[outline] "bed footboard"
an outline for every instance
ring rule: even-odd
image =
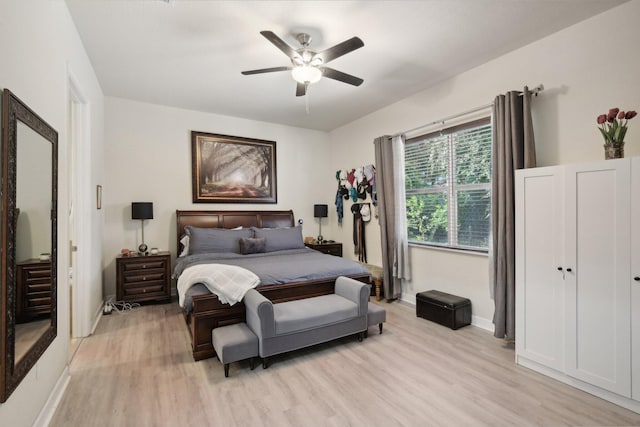
[[[194,296],[192,312],[184,317],[191,333],[193,358],[197,361],[215,356],[215,351],[212,344],[211,331],[215,328],[245,321],[245,307],[243,303],[238,303],[232,306],[220,302],[215,294]],[[266,286],[257,288],[265,297],[275,303],[329,294],[333,293],[335,279],[326,279]],[[352,275],[351,277],[364,283],[370,283],[370,275]]]

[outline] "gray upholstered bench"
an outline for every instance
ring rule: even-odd
[[[386,310],[379,306],[368,302],[367,323],[368,327],[378,324],[379,328],[379,333],[381,334],[383,330],[383,324],[386,320]]]
[[[257,337],[248,327],[246,323],[238,323],[216,328],[212,330],[212,343],[218,358],[224,366],[225,377],[229,377],[229,365],[230,363],[246,359],[250,359],[250,369],[254,370],[254,357],[258,356],[259,350]]]
[[[268,357],[358,333],[358,338],[361,342],[367,329],[367,308],[370,292],[369,285],[341,275],[335,282],[335,292],[331,294],[274,304],[253,288],[248,291],[243,299],[246,309],[246,320],[249,327],[258,338],[259,346],[259,354],[262,358],[263,368],[268,368]]]

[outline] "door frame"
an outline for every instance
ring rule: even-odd
[[[87,187],[91,182],[90,172],[87,166],[90,162],[90,106],[87,97],[74,73],[67,66],[69,106],[70,114],[68,125],[68,131],[69,139],[74,138],[73,142],[69,141],[68,145],[75,162],[67,168],[67,183],[71,190],[69,197],[73,202],[75,231],[75,237],[74,244],[78,249],[76,253],[72,280],[73,286],[71,306],[72,322],[71,328],[73,338],[85,337],[91,334],[92,326],[92,318],[91,305],[89,300],[90,292],[90,284],[88,267],[91,263],[89,251],[90,245],[90,215],[85,215],[90,202],[89,197],[90,192]],[[69,230],[66,237],[67,253],[71,254],[69,239],[70,235]],[[72,258],[69,258],[66,268],[67,275]],[[69,215],[69,203],[67,203],[67,220]],[[73,185],[69,185],[72,179]]]

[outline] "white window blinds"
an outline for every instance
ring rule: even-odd
[[[437,245],[464,249],[487,250],[489,241],[491,176],[491,151],[492,135],[490,119],[486,118],[413,138],[407,141],[405,148],[405,173],[407,228],[410,242]]]

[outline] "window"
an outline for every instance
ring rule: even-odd
[[[405,148],[405,176],[407,225],[409,242],[415,243],[484,251],[488,250],[489,240],[491,200],[491,159],[492,133],[490,119],[486,118],[406,140]]]

